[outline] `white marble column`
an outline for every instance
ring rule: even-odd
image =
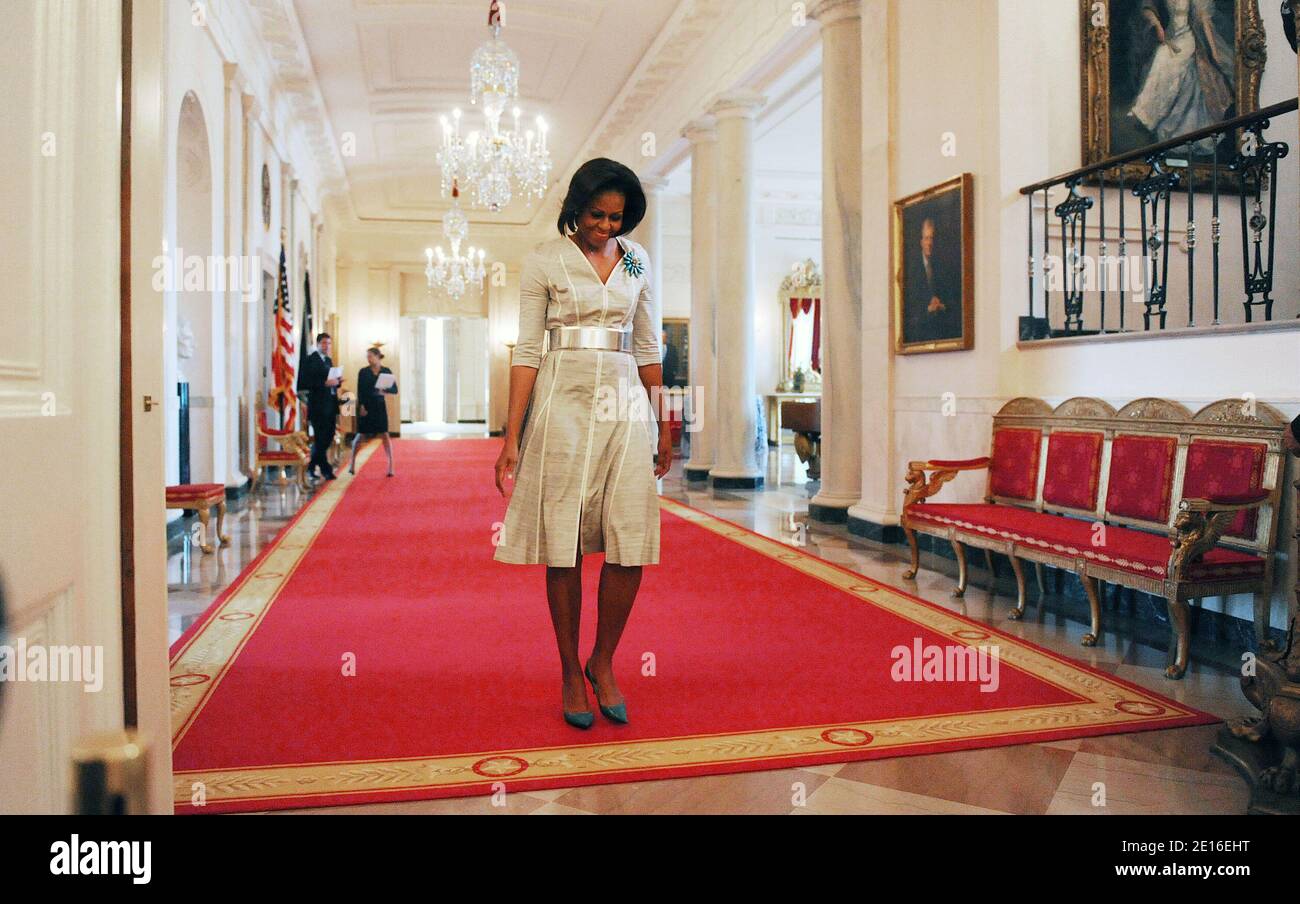
[[[861,98],[861,25],[859,0],[819,0],[809,14],[820,21],[822,41],[822,122],[823,298],[821,308],[822,409],[821,488],[809,503],[809,517],[826,522],[847,522],[849,507],[860,499],[862,427],[862,362],[860,340],[862,328],[862,297],[860,246],[862,225]]]
[[[894,357],[890,324],[892,278],[890,223],[887,206],[895,193],[890,149],[891,53],[888,37],[891,30],[891,0],[861,0],[861,102],[863,195],[868,209],[878,214],[864,219],[861,238],[862,299],[860,418],[866,426],[861,441],[861,500],[849,509],[849,531],[878,540],[901,541],[899,522],[903,474],[895,465],[892,399],[894,388]]]
[[[718,148],[716,124],[712,117],[702,117],[691,122],[681,134],[691,142],[691,312],[689,353],[690,393],[686,415],[691,455],[683,468],[687,481],[707,479],[715,458],[717,398],[716,357],[717,177],[717,160]]]
[[[255,166],[255,150],[259,133],[260,104],[246,85],[240,98],[242,111],[241,146],[243,179],[242,202],[242,247],[251,260],[255,261],[251,297],[240,305],[243,320],[244,382],[251,421],[246,438],[247,448],[245,457],[251,466],[254,461],[257,442],[255,425],[259,409],[266,402],[261,383],[261,330],[265,328],[261,323],[263,280],[263,267],[260,260],[258,239],[263,228],[260,187],[260,167]]]
[[[659,303],[662,311],[662,257],[663,253],[661,199],[662,190],[667,184],[667,179],[656,177],[645,177],[640,180],[647,201],[646,213],[641,223],[634,232],[633,238],[645,247],[651,266],[650,280],[652,295]]]
[[[247,258],[243,240],[244,229],[243,188],[246,176],[244,156],[243,79],[236,64],[224,63],[225,80],[224,110],[225,120],[224,177],[222,181],[223,221],[225,256],[237,256],[241,262],[236,280],[225,286],[225,332],[226,364],[224,395],[226,399],[225,416],[227,427],[226,447],[229,451],[223,478],[228,487],[243,488],[249,480],[240,470],[241,435],[240,400],[245,397],[243,323],[246,305],[242,282],[247,276],[242,262]],[[234,277],[227,267],[226,278]]]
[[[715,463],[709,474],[714,488],[755,488],[763,486],[766,460],[756,460],[757,418],[755,361],[756,357],[753,243],[754,204],[753,119],[767,99],[750,91],[731,91],[719,96],[708,111],[716,119],[718,136],[718,172],[716,252],[717,268],[717,328],[722,338],[717,344],[717,440]]]

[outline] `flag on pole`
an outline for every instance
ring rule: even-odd
[[[285,249],[282,242],[279,261],[279,277],[274,312],[272,355],[271,363],[273,384],[268,397],[268,404],[279,412],[281,430],[291,430],[295,423],[297,411],[297,397],[295,389],[295,373],[296,367],[293,330],[291,320]]]
[[[306,274],[304,278],[304,306],[300,331],[297,375],[299,380],[305,372],[306,361],[314,344],[312,306],[310,288],[310,275]],[[301,390],[301,382],[297,386]]]

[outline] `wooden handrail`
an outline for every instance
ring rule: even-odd
[[[1150,156],[1187,145],[1203,138],[1232,131],[1263,119],[1268,119],[1295,111],[1300,107],[1300,98],[1293,98],[1256,111],[1191,132],[1177,138],[1149,145],[1137,150],[1108,158],[1104,160],[1022,188],[1020,194],[1027,195],[1097,172],[1104,171],[1126,163],[1144,159]]]

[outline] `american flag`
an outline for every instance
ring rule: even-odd
[[[274,339],[271,364],[273,383],[268,399],[269,405],[281,413],[281,429],[292,430],[296,418],[298,402],[295,390],[295,345],[292,326],[288,287],[285,249],[282,243],[279,261],[279,278],[274,313]]]

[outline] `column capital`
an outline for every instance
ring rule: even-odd
[[[756,92],[745,90],[726,91],[717,96],[708,108],[708,113],[718,120],[733,118],[752,118],[756,112],[766,104],[768,98]]]
[[[261,118],[262,107],[256,95],[247,89],[247,86],[241,86],[241,92],[240,97],[242,106],[246,119],[250,122],[255,122]]]
[[[861,0],[817,0],[808,11],[808,16],[821,22],[823,28],[843,22],[861,18]]]
[[[681,135],[693,144],[699,144],[717,141],[716,120],[711,115],[705,115],[692,120],[682,129]]]

